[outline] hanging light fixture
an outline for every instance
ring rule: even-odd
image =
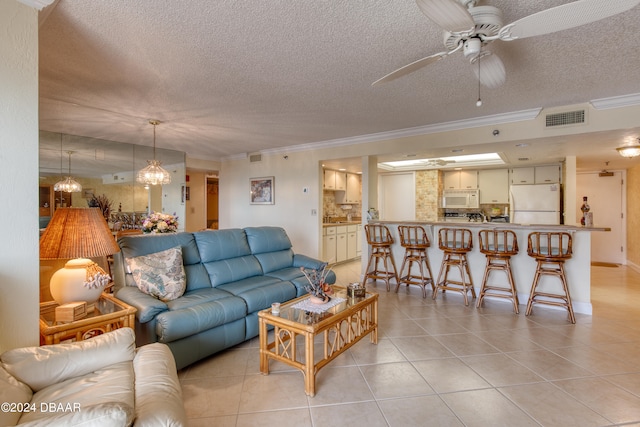
[[[635,157],[640,156],[640,144],[636,143],[635,144],[621,147],[618,147],[617,150],[620,155],[627,158],[631,158]],[[638,141],[640,141],[640,138],[637,138]]]
[[[75,152],[71,151],[67,151],[68,157],[68,176],[54,184],[54,191],[69,192],[69,193],[76,192],[82,192],[82,185],[75,180],[71,176],[71,155]]]
[[[156,160],[156,127],[160,122],[157,120],[149,120],[149,122],[153,127],[154,130],[153,135],[153,160],[147,160],[148,165],[137,173],[137,182],[147,185],[163,185],[171,183],[171,174],[162,167],[160,161]]]

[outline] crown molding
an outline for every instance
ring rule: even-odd
[[[542,107],[520,111],[462,120],[441,123],[378,133],[338,139],[302,144],[293,146],[270,149],[259,151],[263,154],[267,155],[297,152],[339,147],[358,144],[364,144],[374,142],[430,134],[487,126],[531,120],[535,119],[541,113]],[[233,157],[226,157],[225,160],[233,160]]]
[[[640,93],[626,95],[592,100],[591,99],[590,104],[597,110],[602,110],[640,105]]]

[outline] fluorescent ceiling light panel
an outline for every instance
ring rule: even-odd
[[[483,153],[478,154],[432,158],[415,159],[386,162],[380,163],[380,167],[387,169],[427,168],[435,168],[449,166],[454,166],[458,167],[468,165],[475,165],[473,166],[496,164],[504,164],[504,162],[498,153]]]

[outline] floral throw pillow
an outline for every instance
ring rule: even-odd
[[[147,255],[126,259],[129,272],[131,273],[138,288],[143,292],[166,302],[178,298],[185,292],[186,286],[186,278],[183,263],[181,247],[177,247]]]

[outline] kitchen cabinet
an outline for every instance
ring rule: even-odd
[[[514,168],[510,170],[511,176],[511,183],[516,185],[521,184],[535,184],[535,167],[524,167],[522,168]]]
[[[336,262],[341,262],[347,260],[347,226],[337,226],[336,229]]]
[[[324,176],[323,189],[327,190],[344,191],[346,190],[346,174],[347,173],[333,170],[324,170]]]
[[[560,165],[546,165],[542,166],[515,168],[511,169],[511,184],[533,184],[556,183],[561,182]]]
[[[337,204],[359,204],[361,201],[361,175],[353,173],[346,173],[346,189],[344,192],[340,192],[336,193],[335,199]]]
[[[352,259],[357,257],[357,231],[358,225],[348,225],[347,228],[347,250],[346,259]]]
[[[355,227],[357,227],[356,232],[356,256],[361,256],[362,252],[362,241],[363,237],[362,232],[362,226],[363,225],[359,224]]]
[[[461,170],[459,171],[444,171],[444,189],[478,189],[478,170]]]
[[[478,181],[480,192],[480,204],[509,204],[509,173],[508,169],[491,169],[489,170],[480,170],[478,174]]]
[[[332,263],[336,262],[336,248],[337,250],[336,241],[336,227],[323,227],[323,261],[328,263]]]
[[[535,166],[535,184],[555,183],[559,183],[561,181],[560,176],[560,165],[548,165],[546,166]]]

